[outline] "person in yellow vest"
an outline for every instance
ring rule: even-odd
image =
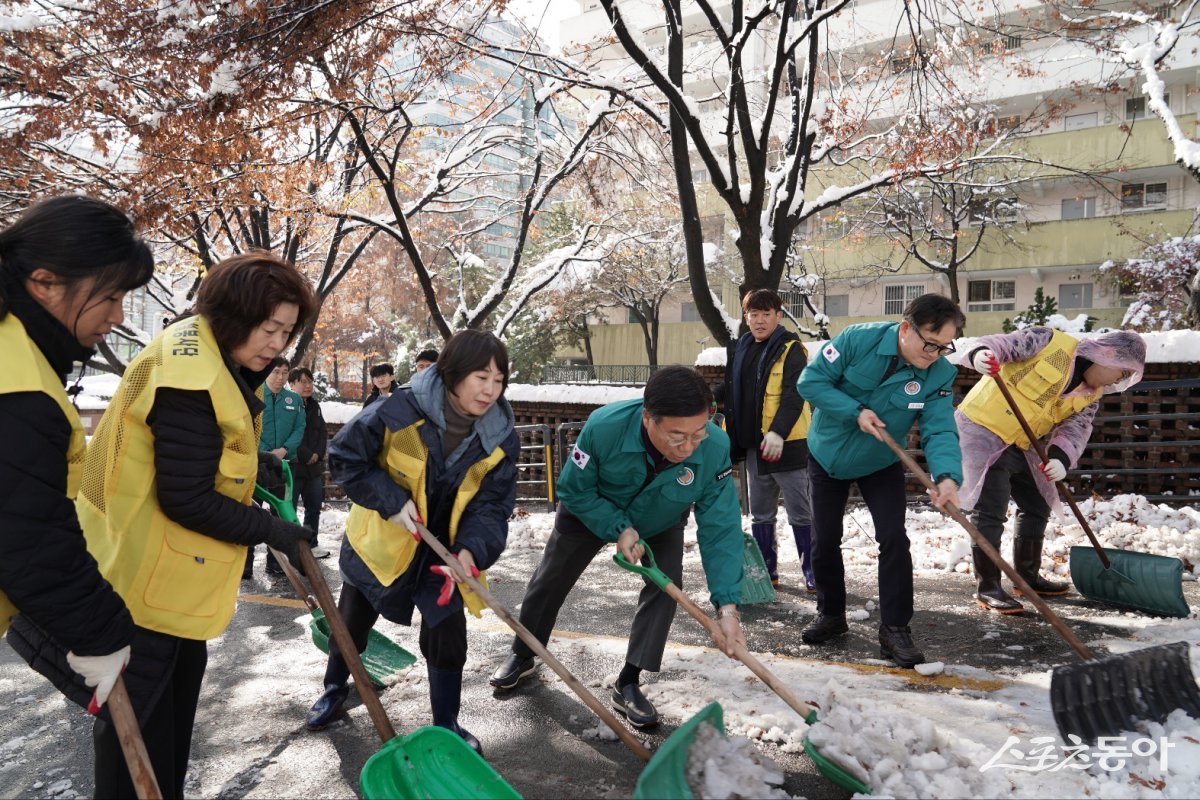
[[[125,678],[155,773],[165,798],[182,798],[199,693],[207,661],[207,641],[223,633],[233,614],[247,547],[266,542],[296,562],[297,542],[309,539],[309,529],[283,521],[251,502],[259,466],[258,438],[263,404],[257,393],[276,356],[286,348],[315,307],[310,283],[293,265],[265,252],[252,252],[221,261],[206,274],[197,293],[195,315],[169,325],[129,364],[89,446],[76,507],[84,533],[101,571],[127,603],[135,624],[132,661]],[[94,726],[95,797],[135,797],[114,727],[102,717]]]
[[[964,481],[960,495],[964,510],[971,510],[974,523],[993,546],[999,548],[1011,498],[1017,505],[1012,561],[1016,571],[1041,595],[1061,595],[1069,592],[1069,584],[1045,579],[1040,574],[1044,536],[1051,509],[1059,509],[1059,496],[1056,485],[1078,461],[1090,437],[1101,395],[1123,391],[1141,380],[1146,356],[1145,343],[1136,332],[1122,331],[1082,339],[1045,327],[1033,327],[1012,333],[981,337],[963,361],[984,375],[954,412],[962,444]],[[1000,570],[978,547],[971,548],[977,583],[974,599],[983,609],[1006,614],[1021,614],[1024,607],[1001,587]],[[1003,379],[1035,435],[1048,438],[1048,463],[1043,465],[995,382]]]
[[[0,510],[0,634],[16,614],[57,643],[66,660],[65,677],[96,689],[82,692],[82,702],[97,712],[129,658],[134,624],[123,601],[101,574],[87,549],[73,506],[85,450],[84,427],[63,386],[74,364],[88,362],[102,338],[124,320],[122,301],[127,292],[148,283],[153,271],[153,256],[124,213],[107,203],[81,196],[62,196],[38,202],[0,234],[0,347],[4,364],[0,377],[0,483],[5,488]],[[20,634],[9,634],[14,647],[32,664],[43,655],[25,647]]]
[[[812,515],[808,471],[807,433],[812,410],[794,388],[807,362],[806,350],[796,335],[782,326],[783,309],[781,296],[767,288],[748,292],[741,302],[748,331],[728,347],[725,381],[716,393],[724,402],[726,429],[731,441],[731,454],[735,462],[745,459],[752,534],[762,553],[771,581],[778,586],[776,524],[780,492],[797,548],[806,590],[816,592],[811,560]]]
[[[411,384],[370,405],[342,428],[329,445],[330,472],[353,502],[340,555],[343,582],[338,606],[360,653],[365,649],[370,630],[380,615],[397,624],[411,625],[414,608],[420,612],[420,649],[426,661],[433,724],[456,732],[479,753],[481,743],[458,723],[467,643],[464,607],[478,617],[483,602],[464,585],[454,593],[446,567],[434,552],[411,534],[420,520],[469,570],[489,568],[505,549],[509,520],[515,504],[519,444],[511,408],[503,397],[510,367],[505,345],[491,333],[466,329],[450,337],[437,364],[413,375]],[[349,670],[335,643],[331,641],[323,692],[309,712],[305,723],[310,730],[322,729],[339,713],[348,695]]]

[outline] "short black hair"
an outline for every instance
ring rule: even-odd
[[[782,300],[776,292],[766,288],[748,291],[745,295],[742,302],[743,313],[753,310],[781,312],[783,308]]]
[[[427,361],[433,363],[437,363],[439,356],[439,352],[435,349],[426,349],[417,354],[415,361]]]
[[[466,329],[452,335],[443,349],[441,357],[435,364],[447,390],[453,392],[460,382],[471,373],[480,370],[486,369],[490,363],[495,362],[496,367],[503,375],[503,384],[506,390],[508,384],[509,364],[507,350],[503,342],[491,332],[470,329]]]
[[[713,401],[711,388],[694,369],[680,365],[661,367],[653,373],[646,385],[644,393],[644,408],[655,421],[665,417],[688,417],[710,412]]]
[[[273,371],[282,366],[290,366],[290,362],[285,357],[279,356],[275,356],[270,363],[269,371]]]
[[[965,316],[957,304],[949,298],[935,293],[930,293],[918,297],[911,301],[903,312],[903,316],[907,319],[918,329],[940,330],[947,322],[953,322],[957,332],[961,333],[965,325]]]
[[[295,383],[303,377],[307,377],[310,381],[314,379],[313,373],[306,367],[299,367],[291,370],[289,374],[288,381],[290,383]]]
[[[370,377],[373,378],[379,377],[385,375],[394,375],[395,371],[392,365],[388,363],[375,364],[370,368],[369,373]]]

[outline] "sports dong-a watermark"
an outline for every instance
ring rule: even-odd
[[[1055,737],[1046,736],[1030,738],[1027,746],[1022,746],[1021,738],[1011,734],[992,758],[980,768],[980,772],[992,769],[1002,769],[1032,772],[1071,770],[1086,770],[1095,765],[1108,772],[1123,770],[1128,760],[1136,757],[1143,758],[1157,755],[1160,769],[1165,773],[1168,769],[1168,751],[1176,745],[1165,737],[1154,738],[1123,736],[1099,737],[1094,745],[1089,746],[1078,735],[1070,734],[1067,743],[1059,743]]]

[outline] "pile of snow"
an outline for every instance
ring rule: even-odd
[[[695,728],[695,735],[688,752],[686,779],[693,796],[707,800],[722,800],[738,798],[791,798],[781,787],[785,775],[777,764],[762,754],[749,740],[742,737],[724,737],[711,723],[703,722]]]
[[[518,508],[517,512],[509,522],[509,526],[506,550],[531,550],[539,552],[543,550],[553,528],[554,514],[529,514]]]

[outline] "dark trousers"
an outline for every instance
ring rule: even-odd
[[[465,612],[461,611],[457,614],[453,614],[434,627],[428,626],[422,617],[419,635],[420,650],[429,667],[461,671],[466,663],[467,643]],[[339,614],[345,622],[357,650],[360,654],[366,649],[369,633],[380,615],[360,591],[349,583],[343,583],[338,603]],[[329,657],[324,681],[325,685],[344,684],[351,675],[334,637],[329,638]]]
[[[178,651],[172,670],[166,677],[166,685],[141,730],[150,762],[165,800],[182,800],[195,717],[201,685],[207,662],[206,641],[178,639]],[[136,794],[114,726],[103,719],[97,719],[93,726],[95,798],[135,798]]]
[[[301,503],[304,508],[303,525],[313,531],[313,535],[310,539],[310,543],[313,547],[318,543],[316,534],[319,529],[319,519],[324,493],[324,475],[317,476],[297,478],[294,484],[294,497],[298,502],[297,509]]]
[[[1037,481],[1045,479],[1033,474],[1023,451],[1014,445],[1007,448],[988,470],[972,514],[972,521],[993,546],[999,548],[1011,498],[1017,505],[1015,532],[1017,539],[1040,539],[1044,537],[1050,514],[1050,507],[1038,488]]]
[[[906,495],[904,472],[901,464],[897,463],[876,472],[851,480],[841,480],[830,477],[817,461],[810,457],[809,466],[813,508],[812,562],[817,590],[818,613],[840,617],[846,610],[845,572],[841,549],[844,515],[851,485],[857,484],[873,520],[876,540],[879,546],[878,577],[881,623],[890,626],[907,626],[913,615],[913,570],[909,540],[905,529]]]
[[[563,603],[579,578],[606,542],[586,531],[564,532],[556,528],[549,538],[541,561],[530,582],[522,602],[520,621],[543,645],[548,641]],[[645,581],[632,623],[627,651],[627,662],[643,670],[659,671],[676,606],[676,602],[650,581]],[[683,521],[678,525],[648,539],[658,567],[682,590]],[[523,659],[533,657],[533,651],[519,639],[514,639],[512,651]],[[648,566],[648,559],[643,558],[642,563]]]

